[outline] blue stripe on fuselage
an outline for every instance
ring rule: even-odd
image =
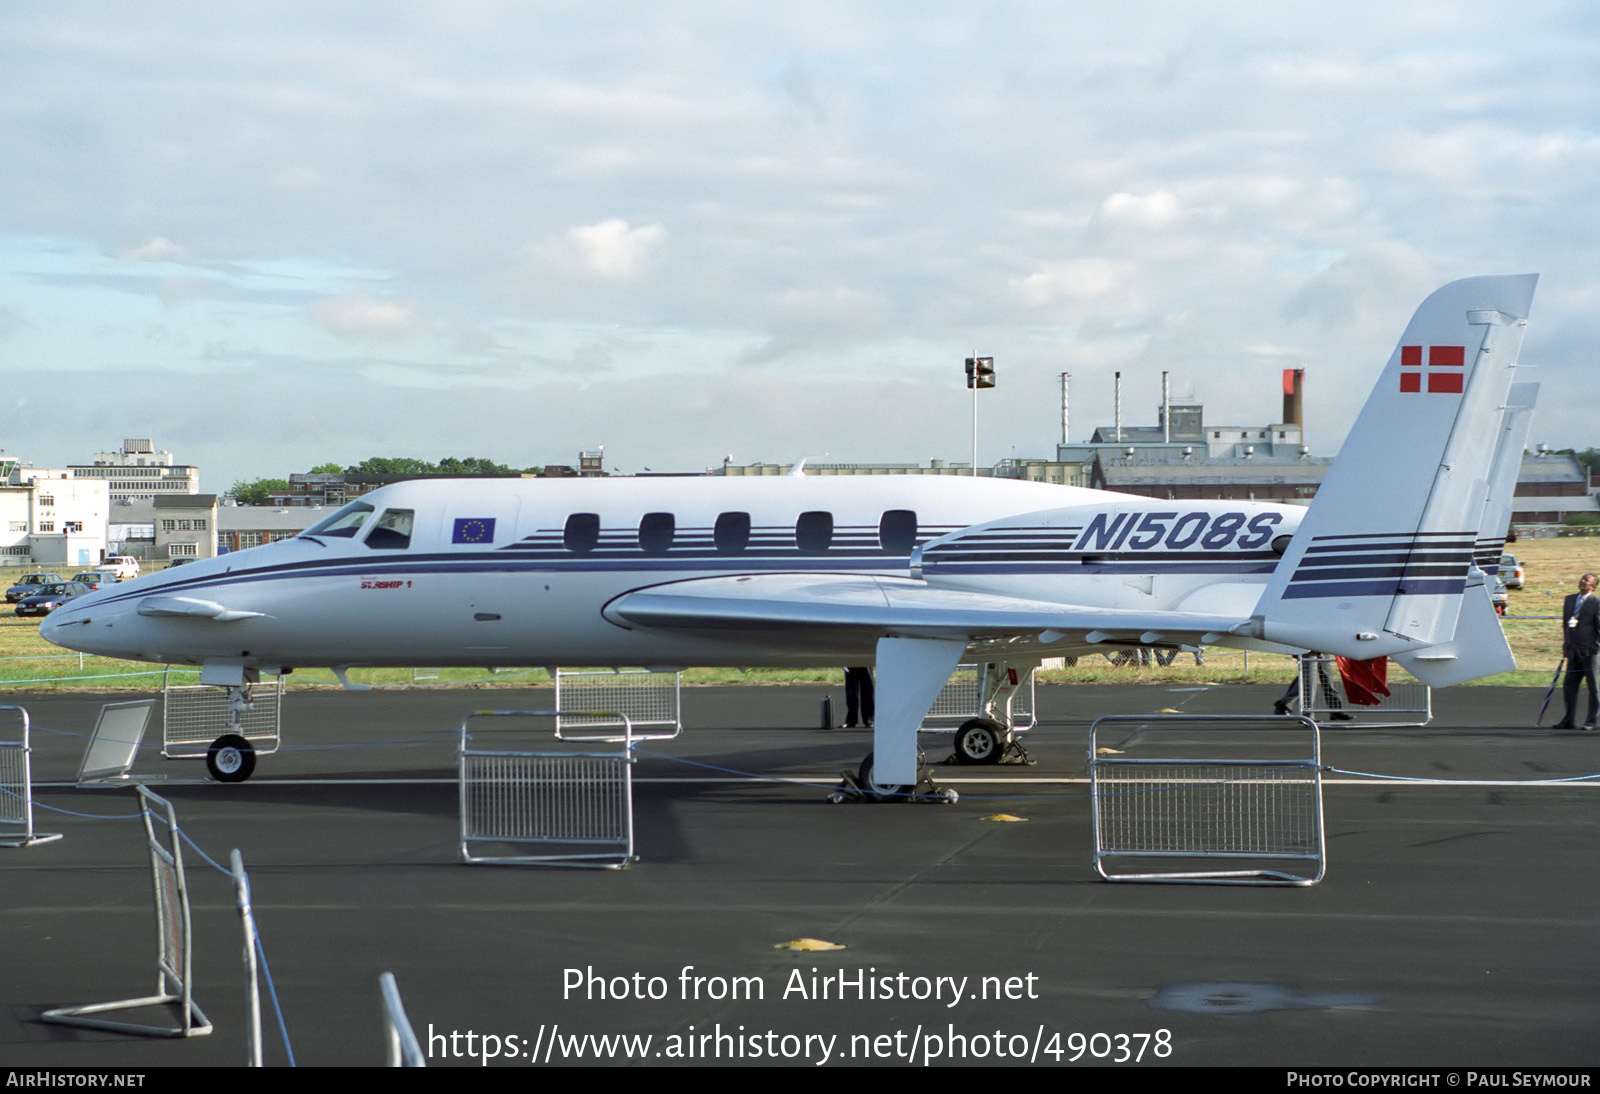
[[[608,556],[599,552],[578,558],[569,555],[529,556],[499,552],[485,554],[411,555],[386,559],[316,559],[198,577],[120,593],[96,602],[95,607],[157,595],[180,595],[252,582],[305,578],[353,576],[383,576],[458,573],[589,573],[612,572],[675,573],[711,571],[746,572],[795,571],[893,572],[908,569],[909,563],[905,555],[888,555],[881,552],[830,556],[809,556],[786,552],[748,552],[739,556],[694,557],[686,552],[669,557]]]

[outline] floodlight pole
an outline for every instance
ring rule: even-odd
[[[994,367],[992,358],[979,358],[974,350],[974,356],[965,360],[968,387],[972,390],[972,424],[973,446],[971,473],[974,478],[978,476],[978,390],[982,387],[994,387]]]

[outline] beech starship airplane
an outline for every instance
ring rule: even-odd
[[[877,666],[875,750],[863,770],[878,787],[918,783],[917,729],[953,668],[964,658],[986,663],[984,717],[963,728],[957,751],[975,763],[997,758],[1010,733],[1005,714],[1015,682],[1044,657],[1133,648],[1188,649],[1214,645],[1291,653],[1314,650],[1361,659],[1392,656],[1423,681],[1439,687],[1514,667],[1487,588],[1504,541],[1514,480],[1536,387],[1512,382],[1537,275],[1458,280],[1434,292],[1416,311],[1310,507],[1238,501],[1170,501],[1050,484],[940,477],[409,480],[370,492],[295,537],[101,589],[57,610],[40,628],[47,640],[82,653],[201,667],[201,682],[233,688],[300,667],[404,666]],[[254,765],[246,741],[233,736],[212,772],[235,779]]]

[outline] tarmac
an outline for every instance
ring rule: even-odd
[[[871,747],[869,732],[820,729],[821,686],[685,688],[681,737],[640,746],[633,793],[637,862],[624,871],[463,864],[455,754],[461,720],[474,709],[545,709],[549,690],[297,691],[284,701],[284,744],[243,784],[204,782],[201,762],[165,760],[147,746],[133,770],[173,804],[184,836],[193,920],[193,997],[216,1026],[209,1036],[165,1040],[44,1023],[45,1009],[145,996],[157,983],[151,870],[134,791],[72,786],[99,705],[120,695],[8,695],[32,717],[36,828],[63,839],[0,852],[0,932],[6,952],[0,1064],[11,1067],[155,1067],[244,1064],[247,1028],[240,924],[230,879],[212,865],[239,848],[251,880],[253,908],[289,1048],[263,987],[264,1056],[269,1065],[381,1064],[379,974],[392,971],[430,1066],[719,1063],[949,1065],[1592,1066],[1600,1062],[1600,783],[1552,781],[1600,774],[1600,734],[1533,728],[1542,690],[1464,687],[1437,693],[1427,727],[1324,729],[1326,876],[1313,887],[1109,883],[1097,876],[1086,772],[1090,723],[1102,714],[1265,714],[1276,694],[1265,687],[1041,686],[1039,725],[1024,737],[1033,765],[934,769],[958,803],[829,803],[828,793]],[[1162,728],[1126,726],[1101,738],[1123,750],[1148,746]],[[818,952],[775,948],[802,938],[844,947]],[[949,737],[926,735],[930,763],[943,757]]]

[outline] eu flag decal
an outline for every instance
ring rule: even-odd
[[[492,542],[494,537],[496,518],[459,518],[454,521],[451,543],[464,543],[475,544]]]

